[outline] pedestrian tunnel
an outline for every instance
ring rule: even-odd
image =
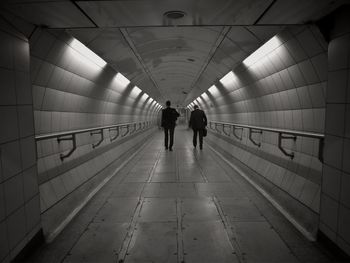
[[[286,1],[210,1],[202,0],[200,6],[194,1],[174,3],[153,1],[33,1],[6,1],[0,5],[0,192],[0,262],[268,262],[348,262],[350,251],[350,165],[350,107],[349,73],[350,55],[349,5],[342,1],[304,1],[297,7]],[[180,113],[175,130],[173,151],[165,150],[161,119],[166,100]],[[207,131],[202,150],[192,146],[193,131],[187,125],[195,105],[205,112],[208,120]]]

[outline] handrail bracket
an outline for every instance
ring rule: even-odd
[[[111,139],[110,137],[110,142],[111,142],[117,139],[119,136],[120,135],[119,126],[113,128],[109,128],[109,132],[113,131],[114,129],[116,132],[115,137],[114,135]]]
[[[294,159],[295,155],[295,153],[293,152],[287,152],[282,146],[282,140],[286,140],[284,139],[296,141],[297,137],[298,136],[288,135],[283,135],[283,133],[281,132],[279,132],[278,139],[278,147],[283,154],[291,158],[292,159]]]
[[[237,127],[233,125],[232,128],[232,132],[233,136],[239,140],[242,140],[243,134],[243,127]],[[236,134],[236,130],[241,130],[241,132],[240,136]]]
[[[101,137],[99,141],[97,143],[93,144],[92,143],[92,148],[96,148],[97,147],[103,142],[104,138],[104,136],[103,129],[99,129],[101,130],[90,132],[91,137],[93,135],[100,135]]]
[[[77,147],[76,146],[76,135],[74,134],[70,134],[72,135],[66,135],[59,137],[57,137],[57,142],[60,143],[62,141],[72,141],[72,147],[70,151],[65,154],[62,154],[61,152],[60,157],[61,161],[62,161],[66,158],[67,158],[72,155],[74,151],[75,151]]]
[[[129,132],[129,125],[123,125],[125,126],[121,126],[121,128],[125,127],[126,129],[126,131],[120,136],[122,137],[126,136]]]
[[[225,129],[226,126],[232,127],[230,125],[222,124],[222,130],[225,135],[230,136],[230,132],[227,132]]]
[[[249,140],[255,145],[259,147],[261,147],[261,142],[258,142],[254,141],[253,137],[252,139],[252,134],[255,133],[261,134],[264,132],[261,130],[256,129],[252,128],[249,128]]]

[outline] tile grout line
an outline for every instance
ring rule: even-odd
[[[119,250],[117,262],[120,263],[124,262],[127,255],[128,255],[128,251],[130,247],[134,242],[132,242],[134,234],[134,233],[136,229],[138,218],[142,208],[144,201],[145,203],[145,199],[144,197],[140,197],[137,206],[133,215],[132,220],[130,224],[129,229],[126,235],[120,250]]]
[[[236,232],[234,228],[227,219],[221,206],[219,201],[216,196],[212,196],[212,199],[219,214],[223,224],[224,224],[225,231],[229,240],[229,242],[234,250],[233,254],[235,254],[239,262],[242,263],[246,262],[245,258],[244,257],[244,251],[243,253],[238,242],[238,238]]]
[[[155,169],[159,162],[161,154],[161,150],[159,150],[157,157],[157,159],[153,166],[152,167],[151,171],[146,183],[151,183],[151,181],[153,177]],[[142,193],[144,189],[146,184],[145,184],[142,190]]]
[[[149,183],[150,183],[154,173],[154,171],[159,161],[161,154],[161,150],[159,150],[157,157],[157,159],[153,166],[151,170],[150,175],[146,183],[144,184],[140,193],[139,201],[136,208],[134,213],[130,224],[128,233],[127,233],[122,245],[119,254],[118,252],[118,257],[117,262],[120,263],[124,262],[128,254],[129,249],[132,248],[135,243],[134,233],[138,222],[138,218],[141,212],[144,203],[146,198],[142,196],[148,182]]]
[[[177,253],[178,263],[183,263],[185,262],[184,257],[184,251],[183,236],[182,229],[183,229],[182,222],[182,200],[178,197],[176,200],[176,205],[177,223]]]

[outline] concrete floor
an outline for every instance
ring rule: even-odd
[[[173,152],[165,151],[163,145],[163,134],[159,131],[133,160],[106,185],[53,242],[44,246],[27,261],[34,262],[185,262],[211,263],[221,262],[335,262],[329,254],[316,243],[309,242],[254,189],[230,167],[221,160],[205,144],[203,151],[193,149],[191,141],[192,133],[183,127],[177,127],[175,134],[175,146]]]

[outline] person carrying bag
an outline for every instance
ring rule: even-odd
[[[207,125],[207,118],[204,112],[204,111],[199,109],[198,105],[194,105],[194,109],[191,113],[189,124],[189,128],[193,128],[193,145],[196,149],[197,143],[197,135],[199,135],[199,142],[200,150],[204,149],[203,148],[203,137],[205,137],[207,133],[206,127]]]

